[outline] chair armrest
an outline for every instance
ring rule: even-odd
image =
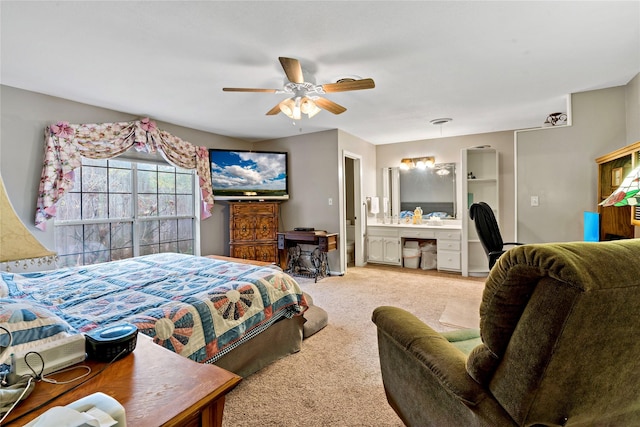
[[[503,243],[503,246],[517,246],[524,245],[524,243],[514,242],[506,242],[508,243]]]
[[[469,376],[466,371],[466,355],[438,333],[412,314],[399,308],[386,306],[375,309],[372,318],[377,327],[380,341],[380,336],[393,342],[418,365],[424,370],[430,373],[447,392],[458,400],[463,402],[467,405],[476,405],[484,399],[486,395],[482,387]],[[381,364],[385,365],[385,361],[381,351]]]

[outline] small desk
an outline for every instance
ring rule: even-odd
[[[134,352],[115,362],[99,373],[108,364],[89,360],[80,363],[91,367],[90,380],[77,387],[85,378],[70,384],[58,385],[42,382],[37,383],[35,389],[27,399],[19,404],[5,421],[4,426],[22,426],[53,406],[65,406],[78,399],[100,391],[114,398],[124,406],[128,427],[184,426],[219,427],[222,423],[225,395],[240,382],[241,377],[214,365],[197,363],[157,345],[147,336],[138,333],[137,344]],[[70,379],[85,371],[76,370],[53,377],[59,380]],[[51,399],[55,398],[44,407],[36,410],[18,419],[21,415]],[[72,390],[61,396],[66,390]]]
[[[286,272],[293,275],[312,276],[317,281],[318,276],[327,277],[329,268],[326,253],[337,249],[338,237],[338,233],[329,233],[320,230],[308,231],[293,231],[277,232],[278,249],[280,254],[280,266]],[[318,249],[311,254],[311,266],[302,264],[300,244],[316,245]]]

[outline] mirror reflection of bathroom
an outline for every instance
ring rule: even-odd
[[[346,238],[347,238],[346,242],[347,264],[348,267],[355,266],[355,226],[352,220],[347,219],[346,228]]]
[[[346,234],[346,263],[347,267],[351,267],[355,266],[355,242],[356,238],[355,234],[356,212],[356,206],[359,206],[355,199],[355,182],[354,178],[355,170],[354,160],[351,158],[345,157],[345,194]]]
[[[400,211],[413,211],[417,206],[421,208],[425,218],[429,218],[434,215],[444,219],[452,219],[456,217],[455,163],[435,164],[433,168],[400,170]]]
[[[454,219],[456,215],[456,196],[455,163],[436,163],[433,168],[401,170],[399,167],[383,168],[382,173],[382,193],[384,198],[388,197],[390,206],[389,213],[393,223],[396,216],[402,217],[403,212],[412,212],[419,206],[422,210],[425,218],[429,218],[431,214],[435,214],[444,219]]]

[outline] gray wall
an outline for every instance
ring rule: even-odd
[[[96,123],[134,120],[145,115],[134,115],[101,108],[1,85],[0,90],[0,169],[8,195],[19,217],[36,238],[49,249],[55,249],[54,228],[50,220],[46,232],[34,228],[34,219],[37,195],[42,167],[44,143],[44,128],[48,125],[62,120],[72,123]],[[201,254],[228,254],[228,224],[222,214],[223,206],[218,202],[214,207],[213,216],[201,222]],[[199,131],[162,122],[157,122],[158,127],[194,144],[215,148],[250,148],[251,144],[241,140]]]
[[[499,152],[500,183],[500,201],[498,209],[500,214],[500,226],[504,241],[512,241],[515,231],[515,217],[514,208],[515,204],[514,169],[514,139],[512,131],[507,131],[464,136],[413,141],[404,143],[380,145],[376,146],[378,186],[377,194],[382,195],[380,176],[380,168],[399,166],[402,158],[412,158],[424,156],[435,156],[436,163],[456,163],[456,184],[457,218],[462,218],[462,210],[466,203],[462,203],[461,192],[463,179],[460,175],[461,149],[481,145],[491,145]],[[446,134],[446,124],[443,130]]]
[[[367,142],[341,131],[333,130],[307,135],[254,143],[196,130],[158,121],[158,127],[192,143],[212,148],[277,149],[289,152],[291,199],[282,204],[280,229],[286,229],[306,225],[330,231],[340,232],[339,198],[342,194],[342,150],[347,150],[363,157],[362,177],[366,195],[375,190],[375,147]],[[49,249],[55,249],[54,230],[53,224],[48,224],[47,231],[40,231],[33,226],[36,202],[42,165],[44,142],[44,129],[47,125],[62,120],[72,123],[96,123],[134,120],[143,116],[114,111],[6,86],[0,85],[1,114],[0,133],[0,170],[9,196],[19,217],[37,239]],[[202,255],[215,254],[229,255],[228,206],[222,202],[215,202],[212,218],[201,221],[201,251]],[[333,271],[343,271],[339,253],[331,253],[330,263]],[[334,203],[329,207],[328,198],[333,198]]]
[[[362,177],[365,194],[375,188],[375,149],[372,144],[339,130],[329,130],[300,136],[277,139],[255,143],[255,149],[270,149],[289,152],[290,164],[290,199],[281,205],[281,229],[286,230],[301,226],[313,227],[318,230],[342,233],[340,209],[344,197],[343,190],[342,154],[345,150],[362,157]],[[340,251],[328,253],[331,272],[340,273],[345,272],[344,256],[340,257]],[[332,204],[327,203],[331,197]]]
[[[627,135],[626,144],[627,145],[640,141],[640,72],[626,85],[625,94],[626,119],[627,123],[626,131]]]
[[[506,242],[516,237],[515,163],[518,162],[518,240],[532,242],[582,240],[582,210],[595,210],[597,178],[595,158],[640,139],[640,74],[625,86],[573,95],[573,126],[516,133],[517,141],[517,160],[514,149],[514,132],[510,131],[381,145],[375,146],[357,137],[338,130],[254,143],[160,122],[158,127],[192,143],[213,148],[278,149],[290,152],[290,171],[291,199],[282,205],[281,230],[304,225],[339,232],[344,218],[340,218],[339,208],[343,194],[342,154],[346,151],[361,157],[363,197],[381,194],[380,171],[382,167],[398,166],[403,157],[435,156],[438,163],[454,163],[460,168],[460,149],[480,145],[492,145],[500,154],[500,196],[501,228]],[[10,198],[19,216],[37,238],[48,248],[54,248],[53,226],[44,233],[34,228],[33,222],[42,161],[44,127],[63,119],[72,123],[92,123],[133,120],[145,115],[124,113],[0,85],[0,169]],[[228,212],[224,203],[216,203],[212,217],[201,222],[201,254],[228,254]],[[336,252],[330,258],[332,270],[344,271],[342,261]],[[540,206],[535,210],[529,206],[530,196],[536,194],[540,199]],[[463,205],[460,201],[461,179],[457,176],[458,210]],[[329,207],[328,198],[335,200]]]
[[[625,86],[580,93],[572,95],[572,126],[517,132],[517,212],[518,222],[517,237],[519,241],[530,243],[583,240],[583,211],[597,211],[597,167],[594,159],[609,152],[627,145],[625,100],[626,96]],[[536,194],[539,199],[539,206],[531,207],[530,198]]]

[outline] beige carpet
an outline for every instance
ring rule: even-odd
[[[479,317],[479,300],[475,298],[473,299],[457,299],[449,301],[439,319],[440,324],[460,328],[472,328],[474,329],[479,328],[480,315]]]
[[[484,280],[431,271],[370,267],[349,268],[345,276],[328,277],[318,282],[300,280],[302,289],[312,296],[316,304],[328,312],[330,324],[321,331],[304,341],[302,351],[278,361],[242,381],[227,397],[223,422],[224,427],[250,426],[402,426],[403,424],[387,403],[382,384],[377,350],[376,327],[371,321],[372,312],[377,306],[390,305],[401,307],[413,313],[439,332],[456,329],[451,324],[467,323],[474,315],[468,315],[458,306],[455,311],[465,314],[460,319],[451,318],[449,325],[439,322],[447,307],[455,307],[455,301],[463,301],[468,310],[478,310]]]

